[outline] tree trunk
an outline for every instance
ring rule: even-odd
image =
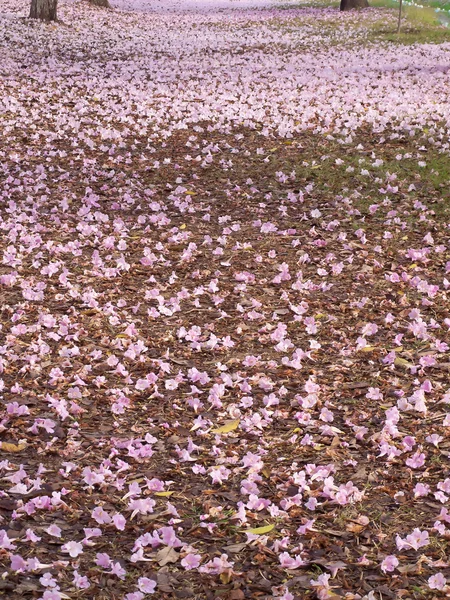
[[[89,3],[93,5],[98,7],[111,8],[111,5],[110,5],[108,0],[89,0]]]
[[[57,21],[57,0],[31,0],[31,4],[29,18],[39,19],[45,21]]]
[[[348,11],[348,10],[365,8],[369,7],[368,1],[366,0],[341,0],[340,5],[340,10],[343,11]]]

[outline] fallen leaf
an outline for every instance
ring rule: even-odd
[[[170,577],[168,573],[164,573],[160,572],[157,575],[157,581],[158,589],[161,591],[168,593],[172,593],[173,591],[173,587],[171,584],[171,579],[175,579]]]
[[[245,600],[245,596],[244,592],[240,589],[236,589],[231,591],[228,597],[228,600]]]
[[[362,389],[370,387],[370,382],[356,382],[352,383],[344,383],[342,386],[343,389],[349,389],[347,390],[358,389]]]
[[[364,526],[353,522],[348,524],[347,523],[346,530],[348,531],[356,534],[361,532],[364,528]]]
[[[405,359],[404,359],[400,357],[396,357],[394,361],[394,365],[397,366],[405,368],[412,368],[415,366],[414,365]]]
[[[247,543],[239,543],[237,544],[232,544],[224,547],[224,550],[228,553],[237,553],[244,549],[247,545]]]
[[[322,559],[315,559],[313,562],[322,566],[332,572],[332,577],[336,577],[335,576],[338,570],[342,569],[346,569],[348,565],[345,563],[341,561],[329,561]]]
[[[8,452],[15,453],[20,452],[26,448],[28,444],[24,443],[21,443],[17,445],[18,444],[4,442],[0,442],[0,449],[6,452]]]
[[[220,580],[223,584],[227,584],[230,583],[232,574],[232,570],[231,569],[227,569],[226,571],[220,574]]]
[[[286,585],[287,585],[288,589],[295,586],[299,587],[303,589],[311,589],[311,575],[308,576],[304,575],[306,576],[301,576],[295,577],[289,580]]]
[[[214,429],[211,430],[211,433],[220,434],[228,433],[238,428],[238,427],[240,423],[240,419],[236,419],[234,420],[228,421],[222,426],[218,428]]]
[[[275,527],[274,523],[268,525],[256,528],[252,528],[244,530],[243,531],[247,533],[255,534],[260,535],[271,532]]]
[[[156,560],[161,567],[162,567],[169,563],[176,563],[179,557],[179,553],[173,548],[169,546],[163,548],[156,553]]]
[[[330,529],[322,529],[321,531],[337,537],[347,538],[348,536],[349,538],[348,533]]]
[[[399,572],[403,574],[414,573],[418,571],[418,567],[416,564],[410,563],[411,564],[407,564],[400,566],[398,566],[397,569]]]

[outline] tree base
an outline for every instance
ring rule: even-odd
[[[360,9],[367,8],[369,7],[368,0],[341,0],[340,5],[340,11],[348,11],[354,9]]]
[[[108,9],[112,8],[108,0],[88,0],[88,3],[94,6],[100,7],[103,8],[108,8]]]
[[[57,21],[57,0],[32,0],[30,10],[29,18],[33,19],[37,19],[48,22]]]

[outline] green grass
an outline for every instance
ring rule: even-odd
[[[401,45],[424,44],[428,43],[435,44],[450,42],[450,29],[440,23],[438,14],[434,9],[434,5],[443,7],[448,5],[438,3],[437,0],[431,0],[434,4],[422,8],[403,4],[401,29],[399,33],[396,33],[399,4],[397,0],[369,0],[370,7],[380,9],[380,20],[367,22],[363,19],[358,23],[349,25],[354,31],[360,29],[366,33],[368,27],[369,29],[367,40],[375,43],[382,42],[394,43]],[[319,9],[328,8],[338,8],[340,3],[336,0],[308,0],[304,2],[299,2],[298,8],[315,8]],[[292,9],[295,5],[284,5],[277,7]],[[331,31],[333,29],[327,21],[324,26]],[[362,16],[365,11],[361,11]]]
[[[387,25],[381,21],[371,26],[371,32],[368,38],[375,42],[383,41],[402,45],[423,44],[429,43],[436,44],[450,42],[450,30],[439,23],[437,15],[432,8],[426,7],[422,9],[414,6],[404,6],[402,13],[402,20],[400,32],[396,34],[396,26]],[[371,6],[384,8],[392,14],[398,13],[398,4],[392,0],[371,0]]]
[[[388,31],[382,32],[381,30],[376,39],[403,45],[424,44],[442,44],[440,43],[450,42],[450,32],[446,30],[421,30],[416,28],[408,27],[406,24],[398,34]]]
[[[407,4],[403,4],[402,11],[403,18],[405,18],[411,22],[416,24],[431,25],[438,25],[439,23],[438,17],[433,7],[429,6],[425,6],[421,8],[417,6],[412,6]],[[370,6],[376,8],[390,8],[398,10],[399,6],[399,2],[395,0],[369,0]]]
[[[361,132],[359,139],[364,140],[364,150],[357,150],[357,141],[346,154],[344,164],[337,169],[334,161],[342,156],[342,146],[335,142],[324,139],[318,144],[310,144],[306,136],[302,138],[302,160],[297,159],[296,143],[287,145],[283,152],[273,153],[270,165],[263,167],[268,180],[273,181],[275,172],[279,170],[289,171],[296,170],[299,187],[313,182],[315,191],[326,202],[332,202],[337,194],[344,194],[347,189],[359,190],[360,197],[354,200],[354,207],[360,211],[361,215],[371,218],[370,205],[380,202],[379,189],[385,186],[386,173],[396,174],[398,179],[395,184],[400,186],[400,193],[396,198],[396,202],[401,200],[412,183],[417,188],[408,192],[411,207],[416,199],[422,201],[434,211],[436,220],[450,222],[450,164],[447,156],[426,142],[427,131],[422,138],[398,140],[380,144],[366,132]],[[377,159],[383,159],[383,164],[379,167],[373,166],[372,151]],[[414,222],[416,216],[404,214],[402,220],[409,223]],[[426,152],[418,152],[418,147],[424,145],[428,148]],[[410,154],[410,158],[396,159],[397,155],[403,155]],[[418,161],[424,161],[426,166],[418,167]],[[370,175],[364,175],[361,170],[368,170]],[[347,167],[353,167],[354,171],[347,171]],[[321,156],[327,156],[326,160],[320,160]],[[346,399],[347,403],[351,404],[352,399]],[[355,220],[355,228],[360,226]],[[317,161],[312,169],[313,160]],[[309,163],[304,166],[303,161]]]

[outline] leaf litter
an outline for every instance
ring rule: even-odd
[[[277,8],[263,2],[197,6],[125,3],[110,13],[77,2],[60,4],[63,24],[51,26],[23,20],[28,5],[3,0],[0,20],[2,129],[0,229],[0,365],[1,435],[0,546],[3,573],[0,588],[12,598],[146,598],[322,598],[431,597],[448,591],[448,511],[449,346],[448,71],[436,67],[449,61],[447,45],[412,46],[406,56],[387,44],[367,41],[367,31],[381,18],[394,22],[391,12],[375,10],[343,16],[328,8]]]

